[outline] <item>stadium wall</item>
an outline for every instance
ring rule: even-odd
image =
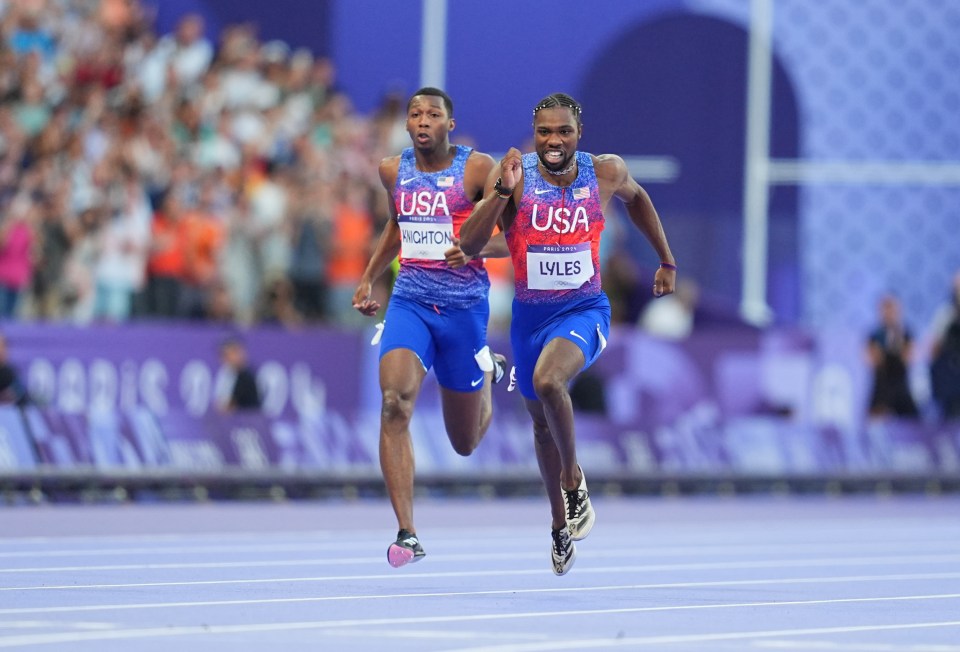
[[[243,333],[264,399],[261,412],[222,414],[215,408],[219,343],[235,333],[212,327],[154,325],[76,328],[18,324],[7,327],[12,357],[33,399],[27,405],[0,408],[0,489],[76,492],[79,488],[113,486],[136,488],[272,486],[287,491],[379,490],[377,348],[368,344],[373,332],[254,329]],[[905,483],[920,489],[960,487],[960,423],[864,421],[867,378],[856,335],[840,331],[814,339],[792,331],[732,329],[698,333],[683,342],[660,341],[632,330],[615,330],[608,350],[575,389],[579,456],[595,481],[627,491],[729,486],[798,487],[862,482]],[[456,455],[445,438],[436,380],[429,374],[411,427],[417,458],[418,478],[425,484],[455,489],[482,485],[537,488],[539,483],[530,425],[519,396],[496,386],[494,422],[479,449],[467,459]]]

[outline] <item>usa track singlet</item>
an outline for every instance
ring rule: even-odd
[[[452,238],[459,236],[461,226],[473,209],[473,203],[465,194],[463,187],[465,164],[473,148],[457,145],[454,159],[450,167],[442,171],[426,172],[418,170],[413,148],[405,148],[401,155],[396,185],[393,194],[401,236],[400,268],[392,294],[414,301],[455,308],[467,308],[487,298],[490,284],[482,259],[475,259],[459,269],[450,268],[445,261],[444,252],[452,246]]]
[[[523,154],[524,189],[517,214],[506,233],[506,239],[515,271],[515,300],[525,303],[560,303],[601,294],[599,249],[600,237],[605,225],[597,179],[592,158],[588,153],[577,152],[578,176],[570,186],[562,188],[548,183],[539,171],[537,153]]]

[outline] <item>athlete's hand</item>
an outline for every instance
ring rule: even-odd
[[[376,301],[370,298],[372,291],[372,287],[371,283],[362,280],[353,297],[353,307],[366,316],[374,316],[380,309],[380,304]]]
[[[676,270],[661,267],[656,270],[653,291],[654,296],[658,297],[670,294],[674,292],[676,279]]]
[[[466,254],[460,248],[460,238],[453,238],[452,242],[453,246],[444,252],[445,259],[448,266],[454,269],[465,266],[473,257]]]
[[[522,178],[522,163],[521,152],[515,148],[510,148],[501,161],[501,182],[503,187],[508,188],[515,188]]]

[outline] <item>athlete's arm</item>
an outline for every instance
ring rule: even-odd
[[[477,258],[500,258],[509,256],[509,252],[503,232],[498,232],[492,236],[477,255],[473,256],[467,254],[461,249],[459,237],[453,239],[453,247],[444,252],[446,263],[452,268],[457,268],[465,266],[471,260]]]
[[[508,228],[516,214],[516,208],[523,193],[523,184],[521,154],[516,148],[511,148],[500,163],[493,166],[487,178],[483,197],[476,205],[470,216],[461,226],[460,233],[461,247],[468,255],[478,255],[491,238],[495,227],[499,224],[504,232]],[[501,188],[514,190],[510,197],[502,197],[493,189],[499,177],[501,181]]]
[[[506,242],[505,235],[502,231],[497,231],[488,241],[477,256],[484,258],[502,258],[511,256]]]
[[[401,237],[393,195],[399,164],[399,156],[383,159],[379,167],[380,179],[388,194],[388,202],[390,217],[379,239],[376,247],[361,278],[353,298],[353,306],[364,315],[371,316],[377,313],[381,307],[378,302],[370,298],[373,284],[383,273],[400,252],[401,246]]]
[[[673,256],[659,216],[648,194],[631,176],[623,159],[615,155],[608,154],[595,157],[594,161],[604,207],[612,194],[623,201],[632,222],[643,234],[657,253],[661,262],[675,266],[675,260]],[[669,294],[674,291],[677,270],[658,266],[655,276],[653,293],[657,296]]]

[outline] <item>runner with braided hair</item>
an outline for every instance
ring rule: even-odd
[[[568,94],[555,93],[540,100],[533,111],[535,152],[523,155],[512,147],[489,175],[484,196],[460,229],[461,247],[468,254],[478,252],[488,241],[498,223],[505,233],[515,272],[515,293],[511,326],[511,338],[517,384],[533,422],[536,454],[552,511],[552,557],[554,573],[564,575],[572,565],[576,554],[573,541],[585,538],[596,521],[584,475],[577,459],[573,410],[568,388],[574,377],[597,360],[609,337],[610,303],[601,286],[599,244],[605,222],[604,209],[614,196],[623,202],[634,225],[644,234],[662,261],[652,282],[655,297],[673,293],[677,267],[659,217],[646,191],[632,178],[622,157],[610,154],[596,156],[577,150],[583,130],[581,105]]]

